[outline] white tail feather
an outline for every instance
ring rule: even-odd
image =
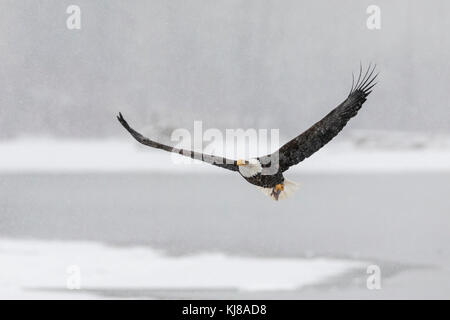
[[[292,195],[299,187],[298,184],[292,181],[285,179],[283,185],[284,183],[284,190],[280,192],[278,199],[278,200],[282,200],[286,199]],[[268,188],[258,187],[258,189],[268,196],[273,200],[277,200],[273,194],[273,188]]]

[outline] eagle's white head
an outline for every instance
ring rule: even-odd
[[[257,174],[262,172],[262,167],[260,161],[257,159],[251,158],[253,159],[245,160],[239,160],[238,159],[237,164],[239,167],[239,171],[241,175],[247,178],[257,175]]]

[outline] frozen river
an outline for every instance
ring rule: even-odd
[[[8,284],[0,292],[3,298],[8,296],[8,287],[18,297],[25,288],[28,297],[66,295],[70,298],[88,297],[192,298],[450,298],[450,173],[424,173],[412,174],[296,174],[287,176],[301,185],[293,198],[275,203],[236,175],[131,173],[115,174],[2,174],[0,181],[0,255],[1,281]],[[81,270],[90,270],[80,291],[67,291],[63,263],[70,264],[70,252],[77,256]],[[374,264],[380,266],[382,289],[369,291],[366,286],[367,267]],[[36,265],[32,273],[42,281],[31,281],[23,277],[25,264]],[[57,266],[64,271],[56,278],[54,273],[40,276],[38,271]],[[153,262],[160,266],[160,277],[145,275]],[[95,268],[105,271],[95,279]],[[128,272],[137,272],[141,276],[129,277]],[[260,277],[250,277],[258,270],[262,271]],[[173,277],[185,272],[186,276]]]

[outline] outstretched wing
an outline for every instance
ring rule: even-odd
[[[193,159],[200,160],[214,165],[223,168],[234,171],[238,170],[237,164],[235,160],[210,155],[206,155],[202,153],[197,152],[183,149],[180,149],[165,145],[149,139],[133,129],[129,125],[123,117],[121,113],[119,113],[118,120],[123,126],[136,140],[142,144],[155,148],[160,149],[171,152],[176,153],[189,157]]]
[[[376,83],[373,83],[378,74],[373,75],[376,67],[376,64],[373,68],[369,67],[362,77],[362,67],[360,67],[360,71],[358,79],[354,85],[354,77],[352,87],[346,100],[339,105],[321,120],[304,132],[281,147],[278,151],[271,155],[272,161],[278,159],[279,168],[285,172],[289,167],[297,164],[310,156],[320,149],[336,136],[344,127],[351,118],[355,116]]]

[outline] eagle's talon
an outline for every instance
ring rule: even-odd
[[[271,196],[273,196],[275,200],[278,200],[281,193],[284,189],[284,184],[278,184],[272,189]]]
[[[277,191],[274,189],[273,188],[271,195],[276,200],[278,200],[279,196],[279,195],[281,191]]]

